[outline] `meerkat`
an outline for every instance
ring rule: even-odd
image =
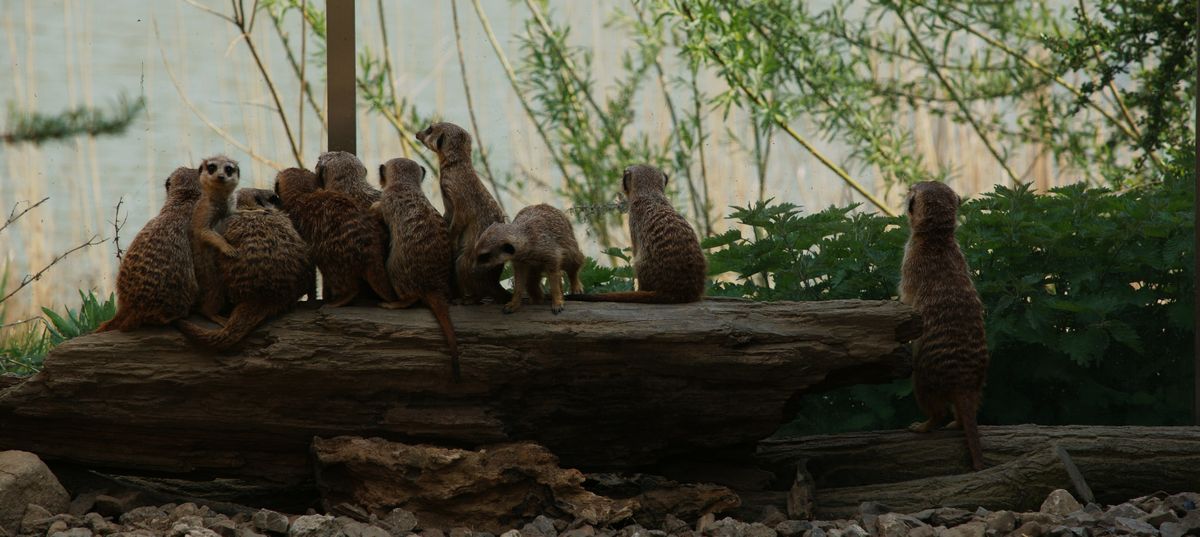
[[[150,220],[137,234],[123,256],[119,270],[117,286],[118,308],[115,316],[98,327],[97,332],[113,330],[129,331],[146,324],[165,325],[187,316],[195,301],[198,290],[194,272],[189,231],[192,214],[201,197],[199,175],[194,168],[179,167],[166,180],[166,200],[158,215]]]
[[[274,191],[268,189],[252,188],[240,188],[235,193],[235,206],[237,210],[276,209],[281,209],[281,204],[279,198]]]
[[[372,211],[387,224],[391,236],[390,253],[387,259],[387,270],[397,301],[380,305],[388,309],[405,308],[420,300],[430,308],[442,329],[451,357],[452,375],[456,382],[460,379],[459,355],[453,326],[449,317],[450,273],[453,250],[445,221],[425,196],[420,186],[426,173],[425,169],[412,160],[397,157],[380,166],[380,183],[384,187],[382,199],[372,206]]]
[[[477,273],[474,269],[475,258],[471,254],[480,235],[493,223],[503,223],[508,219],[501,207],[484,186],[473,167],[471,158],[472,138],[463,128],[453,124],[442,122],[433,124],[416,135],[417,140],[436,153],[439,163],[439,180],[451,242],[454,248],[454,277],[457,295],[469,303],[477,303],[484,297],[490,297],[497,302],[507,301],[511,296],[500,284],[503,265]]]
[[[538,204],[521,209],[511,223],[494,223],[480,237],[475,248],[477,270],[490,270],[512,260],[514,280],[512,300],[502,309],[507,314],[517,311],[522,306],[522,292],[528,292],[533,303],[540,303],[542,298],[541,279],[545,274],[550,288],[552,313],[557,314],[564,310],[563,295],[563,272],[569,279],[571,293],[583,293],[578,273],[585,259],[577,244],[570,221],[562,211],[545,204]]]
[[[973,467],[977,470],[984,468],[976,418],[981,399],[989,361],[984,325],[983,306],[973,284],[965,258],[955,239],[956,215],[961,200],[948,186],[936,182],[921,182],[912,186],[906,200],[911,235],[905,246],[899,293],[901,302],[911,306],[922,316],[923,334],[914,345],[913,387],[917,403],[929,420],[909,426],[914,432],[927,432],[939,425],[952,406],[958,424],[964,431]]]
[[[348,196],[362,209],[366,210],[381,198],[381,191],[371,186],[367,180],[368,170],[354,154],[343,151],[333,151],[320,154],[315,170],[318,188],[339,192]]]
[[[224,326],[217,330],[206,329],[187,320],[175,321],[175,325],[186,337],[205,346],[224,351],[235,346],[257,327],[269,318],[287,311],[306,293],[315,277],[309,257],[309,247],[296,231],[288,217],[276,209],[262,208],[237,212],[227,220],[223,237],[240,252],[237,257],[222,256],[217,259],[217,265],[223,286],[233,306],[230,316]]]
[[[385,229],[367,210],[360,210],[350,197],[342,193],[318,188],[316,174],[300,168],[290,168],[280,172],[276,177],[275,190],[285,211],[299,233],[311,247],[312,257],[330,290],[327,307],[339,307],[350,303],[361,291],[361,282],[365,279],[373,291],[387,303],[396,300],[385,266]]]
[[[227,303],[217,267],[219,256],[236,257],[238,252],[222,236],[225,220],[235,213],[234,192],[238,185],[240,174],[237,162],[223,155],[219,155],[203,159],[198,169],[203,196],[194,211],[191,224],[192,254],[199,291],[197,299],[197,308],[202,315],[221,325],[226,321],[220,313]]]
[[[638,284],[638,291],[608,293],[592,295],[576,294],[569,296],[568,300],[649,303],[686,303],[698,301],[703,297],[706,281],[707,264],[694,229],[671,205],[665,194],[668,177],[663,171],[648,165],[635,165],[625,169],[622,180],[623,192],[629,204],[629,222],[633,250],[635,278]]]

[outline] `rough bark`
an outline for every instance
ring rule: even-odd
[[[452,383],[442,335],[427,309],[396,311],[357,307],[292,313],[260,327],[237,353],[215,354],[189,345],[172,329],[96,334],[74,339],[53,350],[38,376],[0,393],[0,448],[29,450],[45,457],[110,469],[195,476],[228,476],[287,483],[309,475],[308,450],[312,437],[350,435],[459,447],[523,440],[537,441],[559,456],[564,466],[596,471],[629,469],[670,457],[752,446],[792,417],[791,403],[801,394],[856,383],[885,381],[909,374],[906,342],[919,335],[919,319],[910,308],[894,302],[844,301],[768,304],[721,300],[684,305],[571,304],[560,316],[538,307],[505,316],[497,306],[452,307],[462,357],[463,383]]]
[[[796,476],[798,466],[808,471],[817,516],[831,516],[856,507],[862,501],[878,501],[901,511],[919,503],[915,510],[936,505],[981,505],[994,509],[1023,509],[1055,488],[1065,488],[1085,496],[1080,487],[1089,486],[1098,502],[1118,502],[1161,490],[1172,492],[1191,491],[1200,480],[1200,427],[1155,427],[1043,426],[1026,425],[981,427],[984,457],[988,470],[972,473],[961,431],[941,431],[925,435],[902,431],[839,434],[764,441],[759,445],[758,460],[781,476]],[[1057,447],[1069,454],[1068,463],[1054,453]],[[1073,480],[1069,463],[1078,468],[1078,474]]]

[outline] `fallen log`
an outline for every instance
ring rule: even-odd
[[[980,427],[986,471],[971,472],[961,431],[940,431],[924,435],[903,431],[866,432],[767,440],[760,443],[756,459],[779,476],[799,476],[805,486],[777,483],[779,489],[791,485],[797,507],[811,499],[816,516],[840,516],[855,509],[862,501],[880,501],[892,509],[912,511],[934,506],[980,505],[993,509],[1026,509],[1056,487],[1071,490],[1080,498],[1094,494],[1096,501],[1111,503],[1160,491],[1181,492],[1193,490],[1200,481],[1200,427],[1156,427],[1050,426],[1025,425]]]
[[[46,458],[122,472],[149,472],[191,477],[236,477],[278,483],[296,482],[309,477],[308,450],[312,438],[352,435],[459,448],[530,439],[552,450],[565,467],[597,471],[625,470],[676,456],[730,449],[753,450],[753,445],[792,417],[798,395],[850,384],[891,380],[909,374],[906,342],[919,335],[919,319],[911,309],[895,302],[841,301],[767,304],[733,300],[711,300],[685,305],[573,304],[557,317],[546,308],[531,308],[506,316],[496,306],[452,307],[462,358],[463,383],[452,383],[442,335],[426,309],[395,311],[360,307],[298,311],[264,325],[234,354],[216,354],[192,346],[171,328],[89,335],[68,341],[48,355],[43,372],[0,393],[0,449],[24,449]]]

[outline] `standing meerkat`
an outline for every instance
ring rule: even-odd
[[[365,279],[375,293],[388,302],[395,300],[385,267],[385,231],[379,222],[366,210],[360,210],[350,197],[342,193],[318,188],[316,174],[300,168],[290,168],[280,172],[276,178],[275,188],[284,209],[299,233],[310,245],[312,257],[330,290],[328,307],[340,307],[352,301],[361,291],[361,282]]]
[[[472,252],[479,237],[492,223],[504,223],[507,218],[503,210],[484,186],[473,167],[471,157],[472,139],[465,130],[454,124],[442,122],[434,124],[416,135],[419,141],[437,154],[440,172],[439,179],[451,243],[454,249],[454,275],[458,293],[465,301],[477,303],[484,297],[490,297],[497,302],[508,301],[510,295],[500,284],[503,265],[476,274]]]
[[[272,190],[256,188],[240,188],[235,193],[235,206],[237,210],[274,209],[281,209],[281,203],[278,196]]]
[[[191,229],[192,253],[199,290],[197,307],[201,314],[220,325],[226,321],[220,314],[226,303],[226,299],[217,267],[219,256],[236,257],[238,252],[222,235],[226,219],[236,212],[234,194],[241,176],[237,162],[223,155],[217,155],[203,160],[198,169],[200,183],[203,195],[192,216]]]
[[[187,316],[195,301],[198,289],[194,272],[189,232],[192,215],[201,195],[198,171],[192,168],[180,167],[166,181],[166,200],[158,215],[150,220],[137,234],[126,250],[120,266],[117,285],[118,309],[115,316],[98,327],[99,332],[114,330],[129,331],[145,324],[165,325]]]
[[[231,216],[226,223],[224,237],[240,254],[236,257],[219,257],[217,264],[223,285],[233,306],[229,319],[220,330],[206,329],[187,320],[176,321],[175,325],[186,337],[205,346],[221,350],[233,348],[266,319],[290,310],[307,291],[315,277],[309,257],[309,249],[286,215],[276,209],[262,209],[241,211]]]
[[[512,260],[514,280],[512,300],[502,308],[505,313],[511,313],[521,308],[522,292],[528,292],[533,303],[540,303],[542,296],[541,280],[544,273],[547,278],[551,295],[551,310],[555,315],[563,311],[563,271],[569,279],[571,293],[583,293],[578,275],[585,259],[577,244],[570,221],[562,211],[545,204],[538,204],[521,209],[511,223],[493,223],[480,237],[475,248],[477,270],[488,270],[502,266],[508,261]]]
[[[352,199],[361,209],[366,210],[374,203],[380,199],[381,191],[371,186],[367,180],[368,170],[354,154],[343,151],[331,151],[323,153],[319,156],[315,170],[317,181],[317,187],[344,194]]]
[[[639,290],[591,295],[572,294],[568,300],[670,304],[694,302],[701,300],[705,289],[707,264],[695,232],[691,226],[671,205],[665,194],[665,188],[668,178],[663,171],[648,165],[634,165],[625,170],[622,181],[623,190],[629,204],[629,218],[634,260],[634,270]]]
[[[384,188],[381,201],[372,206],[372,211],[385,222],[390,231],[390,253],[387,259],[387,270],[392,287],[397,297],[395,302],[380,304],[388,309],[405,308],[420,300],[430,308],[442,329],[451,357],[452,374],[455,381],[460,379],[459,355],[453,326],[449,317],[450,271],[453,251],[445,221],[425,196],[420,186],[426,170],[411,159],[395,158],[380,166],[380,182]]]
[[[914,432],[928,432],[940,424],[951,406],[965,435],[973,467],[977,470],[984,468],[976,418],[982,395],[989,359],[985,335],[983,306],[973,284],[965,258],[955,239],[956,215],[961,200],[948,186],[934,181],[914,184],[907,197],[910,236],[905,246],[899,294],[901,302],[912,306],[922,316],[923,334],[914,344],[913,388],[917,403],[929,420],[909,426]]]

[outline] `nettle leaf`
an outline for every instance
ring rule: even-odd
[[[1070,357],[1073,362],[1080,365],[1088,365],[1100,360],[1109,345],[1110,339],[1106,331],[1098,326],[1092,326],[1082,330],[1064,333],[1059,339],[1062,348]]]
[[[1114,340],[1132,349],[1140,354],[1144,352],[1141,339],[1136,330],[1130,325],[1124,322],[1117,320],[1108,320],[1103,323],[1104,328],[1108,331],[1109,336]]]

